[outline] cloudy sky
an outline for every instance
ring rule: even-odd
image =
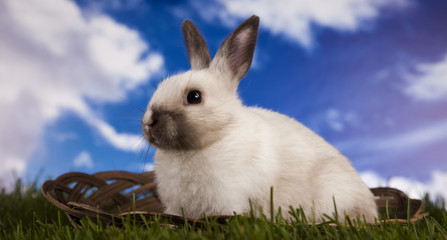
[[[440,0],[421,1],[411,0],[225,0],[202,1],[86,0],[2,0],[0,6],[0,184],[9,188],[17,176],[29,182],[39,177],[40,181],[70,171],[94,172],[112,170],[143,171],[151,168],[154,149],[149,149],[142,136],[140,122],[145,107],[158,83],[168,76],[189,69],[181,31],[181,22],[187,18],[195,22],[204,36],[213,55],[225,37],[243,20],[256,13],[261,18],[259,39],[252,67],[238,89],[245,104],[265,107],[294,117],[322,136],[348,156],[365,181],[371,186],[395,186],[416,197],[423,192],[447,195],[447,97],[447,2]]]

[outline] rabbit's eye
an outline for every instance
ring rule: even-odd
[[[189,104],[197,104],[201,103],[202,99],[201,92],[197,90],[192,90],[188,93],[187,98],[188,105]]]

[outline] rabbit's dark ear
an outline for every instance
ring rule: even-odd
[[[193,70],[198,70],[208,68],[210,64],[211,59],[207,45],[202,36],[198,30],[193,23],[189,20],[184,20],[182,24],[182,28],[184,36],[185,43],[187,50],[190,63]]]
[[[212,62],[212,67],[224,74],[229,72],[232,80],[237,87],[239,82],[246,74],[250,68],[257,40],[259,24],[259,17],[254,15],[246,20],[233,31],[224,41],[219,48]]]

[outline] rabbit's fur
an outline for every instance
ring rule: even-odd
[[[309,220],[321,220],[324,214],[332,215],[334,211],[334,198],[339,216],[347,215],[352,218],[359,216],[371,222],[378,215],[373,195],[359,177],[347,158],[324,140],[300,123],[284,115],[260,108],[244,106],[237,95],[237,86],[250,67],[256,43],[259,21],[258,16],[252,16],[239,26],[222,44],[212,61],[206,43],[191,21],[185,20],[182,26],[192,70],[170,77],[161,82],[149,103],[142,121],[144,137],[157,148],[154,158],[156,179],[158,185],[158,194],[165,208],[165,213],[197,218],[206,215],[231,215],[235,212],[246,215],[250,210],[249,200],[256,206],[270,212],[270,190],[273,186],[275,208],[281,207],[286,218],[289,206],[296,208],[302,207]],[[201,102],[192,105],[187,98],[193,89],[201,92]]]

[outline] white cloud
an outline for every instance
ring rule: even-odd
[[[404,90],[405,93],[410,96],[417,100],[427,101],[440,100],[447,100],[447,55],[440,61],[435,63],[427,64],[420,64],[416,66],[417,74],[408,74],[407,77],[408,84]]]
[[[349,141],[336,143],[337,148],[344,152],[353,149],[362,150],[369,155],[371,151],[376,151],[380,152],[387,151],[401,151],[406,152],[411,149],[437,143],[447,139],[447,121],[439,121],[441,122],[434,123],[430,125],[426,125],[420,128],[410,131],[398,134],[397,135],[385,136],[374,138],[350,139]]]
[[[327,111],[326,118],[327,122],[330,128],[335,131],[343,131],[344,129],[344,123],[343,125],[340,111],[334,109],[330,109]]]
[[[331,108],[326,111],[325,117],[326,123],[332,130],[339,132],[343,131],[346,129],[347,125],[355,126],[359,125],[359,118],[357,114],[351,111],[346,112],[342,112],[339,110],[332,108]]]
[[[23,159],[17,158],[14,156],[9,156],[9,158],[3,160],[2,162],[2,166],[0,169],[0,187],[4,187],[8,190],[11,190],[15,183],[15,181],[18,175],[24,171],[26,167],[26,163]]]
[[[141,38],[138,32],[118,23],[106,15],[100,13],[88,14],[82,11],[74,2],[66,0],[54,0],[50,2],[43,0],[6,0],[0,2],[0,85],[0,112],[3,116],[0,120],[0,162],[4,166],[0,172],[0,181],[6,184],[10,177],[8,173],[14,170],[20,176],[26,167],[26,162],[39,143],[45,126],[56,119],[65,111],[70,111],[79,115],[102,135],[111,145],[124,150],[139,150],[125,146],[125,141],[130,143],[138,137],[130,134],[119,133],[92,111],[86,100],[90,100],[98,103],[124,100],[128,91],[147,81],[155,74],[159,74],[163,66],[163,56],[150,50],[149,45]]]
[[[349,110],[343,110],[332,107],[321,111],[313,115],[311,119],[306,123],[310,128],[317,132],[323,132],[327,130],[338,132],[342,132],[350,129],[354,129],[364,128],[364,123],[362,123],[361,118],[355,111]]]
[[[147,171],[145,172],[149,171],[153,171],[154,169],[154,164],[152,163],[146,163],[143,167],[144,171]]]
[[[428,181],[422,182],[409,178],[396,176],[389,179],[385,179],[381,177],[376,173],[372,171],[367,171],[360,173],[360,176],[365,183],[370,187],[389,187],[396,188],[406,193],[409,197],[421,199],[426,193],[429,193],[430,197],[433,198],[437,196],[440,196],[447,200],[447,188],[445,187],[447,184],[447,172],[437,171],[432,172],[431,177]]]
[[[392,148],[398,148],[402,149],[416,147],[420,147],[426,145],[431,144],[447,139],[447,121],[442,121],[424,127],[407,132],[403,134],[392,137],[385,140],[383,139],[375,145],[381,149]]]
[[[90,155],[87,151],[83,151],[77,155],[73,161],[74,166],[79,167],[84,167],[90,169],[94,167],[94,163]]]
[[[143,0],[86,0],[82,2],[88,7],[86,7],[88,11],[103,12],[113,10],[111,11],[118,10],[132,10],[144,8],[147,8],[148,6],[144,4],[146,2]]]
[[[406,5],[407,0],[321,0],[317,1],[311,0],[279,0],[275,1],[267,0],[218,0],[219,4],[205,4],[201,1],[192,1],[193,5],[198,9],[202,17],[207,20],[212,20],[217,17],[225,23],[232,26],[253,14],[260,16],[261,20],[261,28],[265,28],[274,34],[278,34],[286,37],[308,48],[313,46],[312,25],[316,25],[342,31],[355,31],[365,25],[367,21],[377,17],[381,8],[392,5],[400,7]]]
[[[143,136],[131,134],[123,133],[117,133],[115,129],[107,123],[101,119],[95,117],[91,115],[85,118],[87,122],[94,128],[104,137],[107,142],[116,148],[126,151],[131,151],[138,152],[145,146],[140,143],[144,140]]]

